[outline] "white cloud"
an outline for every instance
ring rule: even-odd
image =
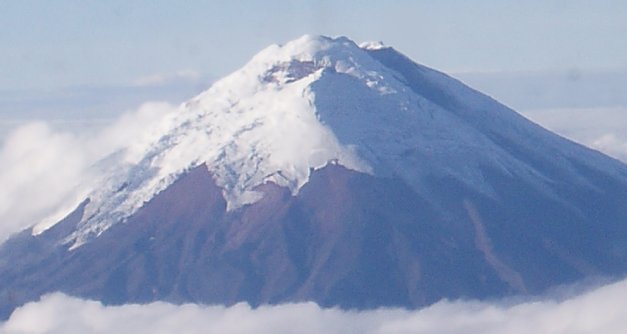
[[[141,87],[162,86],[174,82],[189,81],[193,82],[201,79],[201,74],[195,71],[189,70],[181,70],[176,72],[168,74],[155,74],[142,77],[136,79],[133,83],[136,87]]]
[[[591,142],[590,146],[617,158],[627,162],[627,131],[623,131],[622,133],[609,133],[602,135]]]
[[[110,333],[225,333],[373,333],[421,333],[464,334],[468,333],[497,334],[522,334],[623,333],[627,325],[627,308],[623,307],[627,296],[627,280],[601,287],[562,301],[550,299],[509,304],[502,301],[491,303],[472,301],[443,301],[423,309],[412,311],[400,309],[382,309],[366,311],[349,311],[321,308],[313,303],[288,304],[260,307],[254,310],[246,304],[238,304],[230,307],[187,304],[179,306],[161,302],[143,305],[104,306],[98,302],[69,297],[59,293],[44,296],[40,301],[27,304],[14,312],[8,321],[0,325],[0,333],[10,334],[61,333],[67,334]]]
[[[0,171],[0,225],[0,240],[4,239],[9,233],[22,229],[29,220],[31,224],[36,220],[43,218],[42,214],[58,207],[61,198],[68,198],[77,186],[88,163],[77,138],[69,134],[54,133],[46,123],[30,123],[19,128],[10,135],[0,151],[0,163],[3,167]]]
[[[589,147],[599,150],[611,156],[621,160],[627,163],[627,107],[598,108],[559,108],[528,110],[523,112],[524,115],[539,124],[555,132]]]
[[[124,115],[110,126],[96,133],[80,134],[54,131],[49,124],[42,122],[35,122],[22,125],[8,135],[0,151],[0,216],[0,244],[11,234],[43,221],[49,223],[61,218],[84,198],[86,180],[93,178],[91,166],[97,161],[137,140],[150,136],[149,129],[162,119],[162,115],[172,110],[172,106],[164,103],[146,103],[136,111]]]

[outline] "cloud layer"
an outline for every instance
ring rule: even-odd
[[[39,301],[28,304],[16,310],[7,322],[0,324],[0,333],[9,334],[61,333],[65,334],[112,333],[176,333],[180,334],[207,333],[368,333],[376,334],[399,333],[415,333],[464,334],[468,333],[499,334],[524,334],[623,333],[627,325],[627,309],[623,306],[627,297],[627,280],[615,283],[560,301],[551,299],[511,304],[500,302],[489,303],[473,301],[443,301],[423,309],[412,311],[400,309],[384,309],[365,311],[349,311],[321,308],[313,303],[287,304],[275,306],[264,306],[254,309],[246,304],[238,304],[230,307],[187,304],[179,306],[161,302],[143,305],[104,306],[98,302],[74,298],[58,293],[45,296]]]

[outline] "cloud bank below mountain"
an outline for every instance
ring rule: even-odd
[[[104,306],[98,302],[79,299],[57,293],[45,296],[40,301],[27,304],[15,311],[7,322],[0,324],[0,333],[11,334],[62,333],[66,334],[81,333],[177,333],[181,334],[204,333],[354,333],[445,333],[449,334],[466,333],[550,334],[571,333],[623,333],[627,325],[627,311],[624,307],[624,302],[627,298],[627,279],[594,289],[566,299],[551,298],[516,303],[500,301],[490,303],[473,301],[442,301],[424,309],[412,311],[400,309],[382,309],[366,311],[351,311],[321,308],[313,303],[304,303],[264,306],[254,309],[244,303],[231,306],[176,305],[160,302],[143,305]]]

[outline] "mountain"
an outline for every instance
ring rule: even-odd
[[[275,44],[260,52],[244,67],[216,83],[122,150],[93,166],[100,172],[74,210],[56,224],[41,223],[12,237],[0,247],[0,311],[5,317],[17,306],[54,290],[111,304],[159,301],[233,304],[243,300],[253,305],[310,300],[322,305],[362,309],[383,306],[420,307],[444,298],[483,298],[540,293],[552,287],[591,277],[611,277],[626,274],[627,260],[627,165],[553,134],[487,96],[442,73],[417,64],[395,50],[378,43],[357,44],[346,38],[306,36],[281,46]]]

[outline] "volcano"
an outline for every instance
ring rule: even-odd
[[[322,306],[365,309],[387,306],[420,307],[445,298],[487,298],[541,293],[553,287],[592,277],[619,277],[627,271],[627,165],[549,132],[491,98],[438,71],[416,64],[398,51],[378,43],[357,44],[344,37],[305,36],[286,44],[269,46],[239,70],[217,82],[123,149],[94,166],[99,172],[75,210],[54,225],[41,223],[12,237],[0,247],[0,307],[5,318],[17,306],[54,291],[102,301],[107,304],[142,303],[157,301],[231,304],[243,301],[255,305],[313,300]]]

